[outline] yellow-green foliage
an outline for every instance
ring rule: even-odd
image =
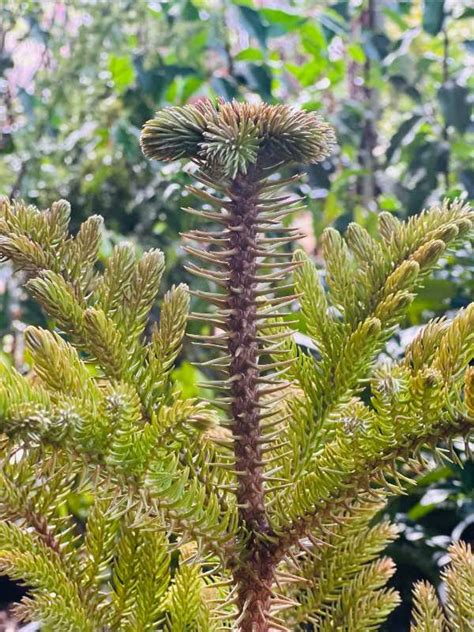
[[[462,542],[457,542],[450,547],[449,551],[451,559],[450,564],[442,571],[442,576],[446,589],[446,597],[443,607],[438,599],[435,589],[427,582],[418,582],[413,589],[414,604],[413,619],[409,632],[468,632],[473,629],[474,623],[474,555],[470,545]]]
[[[377,628],[399,601],[398,593],[385,589],[384,585],[394,572],[393,562],[388,558],[377,559],[379,555],[386,545],[397,537],[397,529],[385,520],[370,526],[376,512],[381,509],[381,504],[375,503],[358,506],[352,521],[335,525],[326,541],[326,546],[321,547],[316,540],[310,540],[309,546],[303,559],[298,562],[299,571],[308,581],[294,595],[301,604],[290,614],[292,623],[310,621],[316,630],[330,630],[339,627],[361,632]]]
[[[0,417],[2,470],[0,476],[0,570],[26,583],[31,589],[18,608],[23,618],[41,620],[45,630],[78,631],[121,630],[125,631],[164,630],[171,632],[240,629],[233,580],[239,553],[250,534],[238,518],[231,434],[211,404],[185,398],[172,382],[171,371],[181,348],[190,303],[186,286],[172,287],[159,302],[159,285],[164,266],[162,253],[153,250],[138,256],[130,244],[116,245],[103,270],[98,265],[101,220],[90,217],[74,238],[68,234],[69,205],[61,200],[44,213],[18,202],[3,201],[0,214],[0,255],[27,274],[26,287],[50,319],[51,331],[30,326],[24,335],[30,369],[22,373],[0,365]],[[294,360],[288,371],[291,382],[266,441],[264,461],[268,530],[257,535],[276,566],[276,583],[272,588],[271,625],[280,631],[310,622],[315,630],[363,631],[377,629],[398,602],[398,594],[384,587],[393,572],[393,562],[378,555],[397,535],[393,525],[375,520],[387,497],[415,481],[412,459],[423,465],[423,452],[471,432],[474,422],[473,370],[466,368],[474,354],[474,306],[468,306],[451,320],[431,321],[414,339],[400,362],[379,365],[378,356],[426,276],[446,249],[466,237],[473,216],[467,208],[457,203],[434,208],[404,223],[382,212],[376,238],[352,224],[344,238],[331,228],[322,237],[326,266],[325,280],[305,253],[295,253],[295,281],[305,330],[317,350],[316,359],[298,348],[281,322],[267,325],[285,336],[279,347]],[[452,563],[444,575],[448,593],[445,621],[433,589],[423,583],[416,587],[413,631],[472,629],[472,553],[462,544],[451,549]],[[85,533],[71,508],[74,497],[88,501]],[[148,316],[158,301],[161,305],[158,322],[147,332]]]
[[[75,547],[70,546],[74,524],[69,525],[70,532],[49,532],[33,522],[33,528],[27,529],[8,522],[0,522],[0,569],[11,577],[26,582],[30,593],[17,607],[17,614],[22,618],[42,621],[42,629],[53,631],[64,630],[93,632],[99,630],[152,631],[165,624],[170,631],[211,629],[214,624],[213,609],[206,599],[206,586],[199,563],[188,562],[179,567],[172,579],[170,548],[163,526],[159,520],[151,518],[135,527],[136,512],[127,508],[123,501],[104,497],[96,500],[90,509],[84,538],[76,537]],[[109,496],[114,495],[114,489],[109,488]],[[209,628],[202,625],[204,620],[208,623]],[[180,554],[178,549],[175,554],[176,560]]]

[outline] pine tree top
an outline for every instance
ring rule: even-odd
[[[141,137],[141,145],[145,156],[156,160],[170,161],[185,158],[195,161],[203,168],[218,172],[233,179],[239,173],[245,174],[251,165],[265,170],[291,162],[314,163],[321,161],[334,150],[336,140],[333,128],[314,112],[302,111],[288,105],[271,105],[264,103],[253,104],[218,100],[214,104],[211,100],[205,99],[194,104],[164,108],[145,124]]]

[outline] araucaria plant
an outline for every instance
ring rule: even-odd
[[[351,223],[344,238],[331,227],[323,233],[324,275],[301,250],[291,251],[300,234],[291,221],[301,202],[282,192],[294,179],[278,179],[278,171],[287,164],[320,162],[334,148],[334,131],[316,115],[289,107],[203,101],[196,104],[164,109],[145,125],[141,139],[145,156],[162,161],[182,159],[192,162],[196,186],[189,188],[202,202],[200,209],[186,209],[203,223],[185,235],[185,252],[201,261],[186,268],[209,282],[208,291],[189,292],[183,284],[164,293],[158,325],[147,327],[148,315],[156,300],[164,262],[161,253],[152,250],[139,257],[128,243],[116,246],[104,266],[99,265],[100,219],[92,216],[73,238],[68,234],[69,206],[62,200],[43,212],[19,202],[3,201],[0,219],[0,253],[28,276],[26,288],[41,305],[55,331],[30,326],[25,333],[28,367],[24,374],[2,364],[0,391],[2,470],[0,477],[0,570],[29,587],[17,611],[26,619],[40,621],[45,631],[201,631],[230,629],[251,632],[302,630],[362,632],[377,629],[399,602],[397,593],[385,585],[394,571],[392,560],[378,555],[397,535],[397,527],[382,518],[387,496],[403,492],[434,459],[456,458],[453,440],[468,437],[474,423],[474,369],[468,366],[474,351],[474,305],[460,311],[453,319],[433,320],[419,332],[399,362],[380,361],[381,353],[424,280],[448,248],[466,241],[474,217],[467,207],[453,201],[402,222],[390,213],[381,213],[376,236]],[[468,546],[458,542],[451,548],[452,562],[444,576],[448,598],[441,604],[432,586],[416,585],[412,632],[434,630],[470,631],[474,606],[473,555]],[[211,308],[189,316],[204,321],[202,335],[192,336],[211,354],[201,367],[216,398],[210,402],[187,399],[173,381],[171,370],[180,350],[188,316],[189,293]],[[294,338],[295,322],[301,322],[310,344],[299,347]],[[73,509],[81,501],[86,519]]]

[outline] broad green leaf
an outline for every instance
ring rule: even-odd
[[[403,18],[398,9],[391,9],[386,6],[383,10],[383,13],[398,26],[403,31],[409,28],[407,21]]]
[[[438,96],[441,108],[446,124],[455,127],[460,133],[464,133],[469,125],[472,111],[472,105],[469,99],[469,90],[465,87],[453,81],[450,81],[439,89]]]
[[[395,211],[399,211],[401,206],[399,200],[395,196],[391,195],[381,195],[379,198],[379,205],[380,209],[387,211],[393,212]]]
[[[122,92],[122,91],[133,83],[135,78],[135,71],[131,60],[129,56],[117,56],[113,54],[109,56],[109,70],[111,73],[114,84],[118,91]]]
[[[312,23],[306,23],[301,29],[301,42],[304,50],[316,57],[320,57],[323,50],[325,54],[327,44],[325,36],[321,28],[316,23],[310,22]]]
[[[316,82],[324,72],[327,66],[323,57],[318,59],[315,57],[313,60],[301,65],[291,64],[286,64],[285,67],[299,82],[303,86],[310,86]]]
[[[424,286],[419,290],[416,298],[408,310],[408,314],[412,322],[416,323],[420,323],[428,311],[431,314],[438,314],[443,312],[451,299],[455,296],[456,288],[450,279],[432,278],[425,281]]]
[[[326,198],[324,206],[324,214],[325,224],[328,225],[334,222],[344,211],[344,209],[339,202],[337,195],[333,192],[329,192]]]
[[[418,121],[422,118],[420,114],[416,114],[403,121],[398,129],[392,137],[388,148],[386,154],[386,162],[389,163],[392,159],[396,151],[400,146],[403,142],[404,139],[413,128]]]
[[[445,15],[444,0],[424,0],[423,23],[423,29],[428,33],[432,35],[437,35],[440,31],[442,29]]]
[[[307,18],[300,15],[289,13],[279,9],[265,8],[260,11],[261,14],[269,24],[268,35],[273,36],[283,35],[288,32],[296,30],[299,27],[306,22]]]
[[[253,63],[248,63],[244,69],[243,73],[247,81],[249,87],[259,93],[263,99],[270,100],[272,99],[272,73],[266,65]]]
[[[267,43],[267,35],[268,27],[263,21],[259,12],[252,8],[239,4],[237,6],[240,20],[243,26],[251,36],[255,37],[261,47],[266,49]]]
[[[364,63],[366,58],[365,53],[363,48],[360,44],[352,43],[347,46],[347,51],[349,55],[356,63],[360,64]]]
[[[260,49],[250,47],[245,49],[244,49],[234,56],[234,61],[264,61],[264,56]]]
[[[199,20],[199,13],[197,9],[191,0],[187,0],[184,5],[182,11],[181,16],[183,20],[190,21],[194,21]]]
[[[419,502],[415,506],[411,508],[407,515],[412,520],[416,521],[428,514],[432,511],[436,509],[448,499],[450,495],[450,489],[434,488],[430,488],[423,496]]]

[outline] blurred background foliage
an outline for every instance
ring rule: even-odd
[[[474,198],[473,105],[474,10],[470,0],[117,0],[22,1],[2,0],[0,26],[0,194],[23,198],[45,209],[58,196],[71,200],[74,227],[94,212],[106,217],[104,256],[124,236],[141,246],[163,248],[167,257],[167,285],[188,279],[183,269],[179,233],[195,225],[179,208],[193,203],[183,187],[191,178],[180,166],[150,163],[142,158],[138,143],[140,128],[156,109],[205,97],[217,97],[284,102],[319,111],[334,124],[340,145],[336,154],[319,165],[307,168],[296,190],[307,198],[307,212],[292,219],[308,232],[303,247],[319,259],[318,236],[328,224],[343,230],[353,220],[372,230],[380,209],[405,218],[444,198]],[[410,581],[424,576],[435,582],[449,540],[473,534],[473,466],[436,468],[410,495],[393,503],[389,511],[403,527],[402,537],[390,550],[400,567],[394,582],[409,600]],[[387,347],[387,355],[395,358],[422,322],[468,304],[474,293],[474,255],[468,245],[455,256],[447,257],[441,270],[427,284],[412,307],[404,327]],[[27,322],[41,322],[42,315],[27,301],[5,268],[0,271],[2,358],[6,362],[22,363],[21,331]],[[175,377],[190,395],[197,394],[197,369],[191,365],[195,351],[186,349]],[[397,610],[387,629],[407,630],[407,607]]]

